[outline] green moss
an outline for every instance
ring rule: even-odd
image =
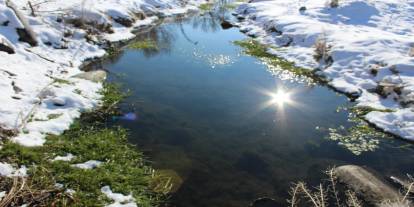
[[[294,73],[294,74],[311,78],[316,81],[320,82],[324,82],[322,78],[314,74],[315,73],[311,70],[306,69],[298,67],[292,62],[290,62],[278,57],[267,52],[267,47],[252,39],[245,39],[247,40],[238,41],[234,41],[233,43],[243,48],[244,48],[244,52],[249,55],[256,57],[260,59],[268,64],[275,66]]]
[[[63,115],[60,113],[57,114],[50,114],[47,116],[49,120],[58,118]]]
[[[199,5],[199,9],[203,11],[209,11],[213,8],[213,4],[211,3],[204,3]]]
[[[33,188],[40,190],[54,188],[55,183],[62,183],[65,189],[72,189],[76,191],[68,206],[103,206],[111,202],[101,191],[102,187],[108,185],[115,193],[132,194],[139,206],[146,207],[157,206],[171,187],[167,184],[163,185],[157,185],[157,192],[163,193],[155,193],[151,186],[154,179],[154,171],[147,165],[141,152],[137,151],[136,147],[128,143],[127,138],[128,134],[126,130],[120,127],[106,128],[99,122],[94,122],[89,118],[83,118],[91,113],[84,115],[72,125],[70,129],[61,135],[52,135],[48,136],[45,144],[40,147],[26,147],[7,141],[0,152],[0,160],[28,166],[28,172]],[[120,102],[126,95],[119,90],[119,85],[105,84],[104,89],[100,92],[104,95],[102,108],[106,110]],[[95,169],[79,169],[70,165],[85,162],[91,160],[98,160],[104,163]],[[76,156],[71,162],[60,161],[50,161],[57,156],[65,156],[68,152]],[[50,199],[59,203],[68,202],[66,197]],[[166,186],[164,191],[160,186]]]
[[[158,49],[158,47],[155,41],[147,39],[148,40],[142,40],[134,42],[128,45],[128,48],[131,49],[137,49],[135,50],[144,49]]]
[[[54,83],[61,84],[69,84],[67,85],[72,84],[73,84],[73,83],[67,80],[53,77],[54,78],[52,78]]]
[[[110,57],[118,55],[120,52],[121,51],[117,48],[115,47],[110,47],[106,49],[107,55],[108,56]]]
[[[82,95],[82,91],[79,89],[74,89],[74,91],[73,92],[79,95]]]
[[[350,110],[351,113],[353,113],[359,117],[362,117],[366,115],[371,112],[375,111],[384,112],[393,112],[393,110],[389,109],[378,109],[371,107],[352,107]]]

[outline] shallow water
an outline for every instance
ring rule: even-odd
[[[350,106],[346,97],[339,95],[325,87],[311,84],[299,78],[294,79],[288,74],[279,74],[256,59],[242,54],[242,50],[231,42],[247,38],[236,29],[222,30],[217,17],[208,13],[192,18],[166,23],[140,35],[139,39],[150,39],[156,41],[158,48],[142,50],[126,49],[117,57],[105,63],[104,67],[117,75],[111,75],[111,81],[122,82],[124,89],[131,89],[132,93],[121,108],[125,112],[135,113],[137,117],[131,116],[113,121],[131,130],[130,141],[143,150],[156,169],[177,173],[179,178],[169,206],[190,207],[219,207],[246,206],[256,198],[266,196],[274,198],[281,206],[285,206],[291,182],[302,180],[312,184],[318,183],[324,172],[329,166],[347,164],[366,165],[379,171],[387,176],[413,172],[413,148],[400,140],[392,139],[379,139],[379,144],[375,150],[356,155],[350,150],[327,138],[328,128],[349,127],[354,124],[348,122],[348,114],[345,110],[337,112],[338,106]],[[276,95],[277,101],[272,98],[280,90],[285,90],[285,94]]]

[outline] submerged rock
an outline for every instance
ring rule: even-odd
[[[271,198],[263,197],[264,198],[259,198],[254,201],[250,206],[251,207],[278,207],[280,206],[275,200]]]
[[[385,202],[390,202],[396,206],[400,206],[399,201],[403,200],[402,197],[396,189],[387,182],[381,178],[377,176],[372,172],[362,167],[354,165],[345,165],[336,168],[335,173],[339,180],[347,185],[351,189],[361,196],[366,201],[376,206],[381,206]]]
[[[76,78],[88,80],[95,82],[102,82],[106,79],[107,75],[107,73],[105,71],[101,70],[94,70],[96,71],[92,71],[80,73],[71,77]]]

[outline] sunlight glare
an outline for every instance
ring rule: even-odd
[[[276,93],[270,94],[271,98],[271,103],[276,104],[280,106],[282,106],[291,102],[291,100],[290,93],[280,89]]]

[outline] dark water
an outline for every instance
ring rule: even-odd
[[[219,207],[246,206],[256,198],[264,196],[274,197],[281,206],[285,206],[289,188],[291,182],[302,180],[312,184],[318,183],[324,172],[329,166],[345,164],[366,165],[379,171],[387,176],[414,172],[412,147],[400,147],[408,144],[395,139],[380,139],[375,150],[356,155],[350,150],[327,138],[327,128],[350,127],[347,111],[336,112],[338,106],[349,105],[349,100],[322,86],[312,85],[300,80],[291,80],[289,75],[271,73],[267,66],[256,59],[242,54],[240,48],[232,44],[232,41],[247,38],[236,29],[221,30],[217,17],[207,14],[163,24],[148,32],[140,35],[140,39],[151,39],[157,42],[158,49],[137,50],[125,49],[122,54],[107,63],[105,67],[120,76],[112,76],[112,81],[121,82],[125,88],[131,89],[132,93],[123,107],[123,112],[132,112],[137,114],[137,120],[120,120],[115,123],[130,129],[131,135],[130,141],[138,145],[140,150],[144,151],[156,169],[177,173],[182,182],[176,182],[176,190],[171,199],[171,206],[188,207]],[[290,101],[282,104],[269,102],[272,98],[268,94],[282,89],[290,93]]]

